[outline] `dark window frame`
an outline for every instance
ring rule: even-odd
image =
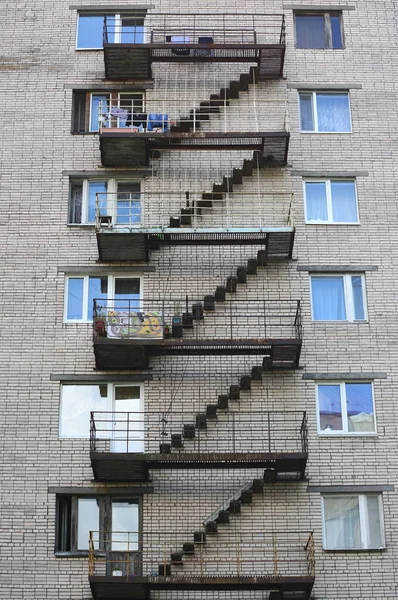
[[[341,50],[345,49],[345,44],[343,22],[343,15],[342,11],[327,10],[319,11],[296,10],[294,13],[294,21],[295,47],[298,49],[306,49],[313,50],[317,49],[322,50]],[[322,16],[324,20],[324,47],[299,46],[297,40],[297,17],[301,16]],[[339,17],[340,24],[341,47],[334,47],[333,43],[332,26],[331,17]]]

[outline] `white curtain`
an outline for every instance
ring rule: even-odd
[[[351,129],[349,103],[348,98],[348,94],[325,94],[317,93],[318,132],[350,132]]]
[[[332,181],[331,184],[333,222],[345,222],[349,223],[354,222],[358,222],[358,218],[356,202],[355,185],[354,181]]]
[[[306,182],[305,185],[306,207],[307,211],[307,221],[327,221],[328,219],[326,192],[326,186],[325,182]]]
[[[356,548],[361,548],[361,534],[360,523],[359,500],[358,496],[349,496],[345,497],[324,498],[325,524],[325,540],[327,549],[334,549],[343,548],[347,549]]]
[[[311,281],[312,289],[313,313],[314,320],[346,320],[343,277],[312,277]]]

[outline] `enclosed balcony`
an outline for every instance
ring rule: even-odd
[[[308,455],[307,440],[307,421],[305,413],[285,411],[281,412],[229,410],[210,404],[205,411],[191,415],[173,410],[167,413],[157,411],[135,412],[92,412],[90,423],[90,455],[95,481],[147,481],[149,469],[168,469],[249,468],[262,468],[272,472],[274,477],[303,478]]]
[[[191,192],[136,193],[126,192],[97,194],[96,211],[96,235],[100,261],[148,261],[151,252],[164,246],[263,245],[269,259],[279,258],[291,259],[295,232],[293,218],[293,199],[291,194],[266,193],[259,189],[258,193],[222,192],[214,193],[213,191]]]
[[[261,80],[282,78],[285,49],[285,20],[283,14],[217,13],[149,13],[144,17],[129,17],[117,22],[112,18],[105,18],[104,27],[104,58],[106,80],[146,79],[152,76],[152,63],[171,62],[193,63],[232,62],[252,63],[258,65]]]
[[[300,301],[272,301],[264,299],[249,301],[237,301],[228,299],[229,293],[217,288],[216,293],[198,300],[187,297],[171,299],[145,299],[145,308],[142,301],[126,299],[108,300],[104,299],[94,300],[94,315],[93,324],[95,361],[97,369],[106,370],[134,369],[148,367],[151,356],[170,355],[198,356],[203,355],[262,355],[267,369],[282,369],[297,368],[302,344],[302,326]]]
[[[99,111],[99,129],[101,162],[104,167],[141,167],[148,166],[152,151],[191,150],[248,150],[255,153],[256,163],[259,167],[282,166],[287,162],[289,135],[286,129],[286,121],[285,108],[278,102],[269,102],[256,100],[256,110],[259,117],[253,121],[253,102],[248,98],[239,100],[239,111],[231,110],[230,99],[204,101],[203,100],[172,98],[148,98],[139,113],[133,106],[120,100],[101,100]]]
[[[268,599],[299,600],[309,600],[315,579],[314,541],[312,533],[301,531],[241,531],[238,527],[237,531],[228,530],[217,536],[197,532],[194,543],[186,543],[187,539],[192,538],[192,533],[182,530],[177,533],[117,532],[90,532],[89,559],[89,580],[93,597],[97,600],[117,599],[146,600],[158,591],[172,591],[177,598],[177,593],[198,592],[212,599],[219,592],[256,590],[263,591],[263,597]]]

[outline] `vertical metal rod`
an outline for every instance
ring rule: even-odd
[[[271,453],[271,429],[270,424],[271,426],[270,417],[270,413],[271,412],[267,411],[268,430],[268,445],[269,453]]]
[[[235,414],[236,413],[232,412],[232,432],[233,450],[234,454],[236,450],[236,443],[235,445],[236,440],[236,436],[235,421]]]

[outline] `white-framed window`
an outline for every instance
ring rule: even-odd
[[[59,438],[67,438],[90,439],[90,413],[95,412],[96,439],[111,439],[109,450],[116,452],[144,452],[144,405],[143,384],[137,383],[132,384],[128,383],[103,383],[93,384],[62,384],[61,389],[59,419]]]
[[[302,49],[343,49],[342,13],[338,11],[324,12],[305,12],[299,11],[295,13],[296,47]]]
[[[325,435],[339,435],[343,434],[358,435],[376,434],[373,385],[371,382],[333,382],[329,381],[316,384],[317,415],[318,433]]]
[[[382,512],[382,499],[381,494],[324,494],[322,498],[323,516],[323,546],[325,550],[346,550],[381,549],[385,547],[385,543]]]
[[[142,278],[138,276],[88,275],[71,275],[66,277],[65,311],[64,316],[65,322],[82,323],[92,322],[93,318],[93,314],[94,300],[103,300],[105,305],[114,310],[126,310],[127,304],[130,310],[139,310],[141,306],[142,296]]]
[[[364,275],[360,274],[346,274],[342,275],[328,274],[310,275],[312,317],[313,321],[346,321],[350,322],[359,321],[364,321],[367,319]]]
[[[142,116],[144,108],[144,94],[140,92],[133,92],[103,93],[92,92],[90,95],[90,107],[89,132],[95,132],[99,131],[100,126],[107,128],[111,127],[116,128],[131,128],[137,118]]]
[[[300,119],[300,131],[305,132],[336,133],[348,133],[352,132],[351,121],[349,94],[348,92],[336,92],[327,90],[322,92],[308,91],[299,91],[299,97]]]
[[[104,32],[106,35],[108,43],[143,43],[145,35],[144,28],[144,17],[126,13],[120,14],[113,14],[95,13],[92,12],[88,13],[79,13],[77,21],[76,50],[103,49]]]
[[[71,179],[70,186],[69,216],[68,223],[72,225],[94,225],[96,220],[96,209],[101,216],[107,215],[112,217],[113,226],[120,226],[139,227],[141,223],[142,212],[141,199],[141,182],[124,180],[109,179],[105,180],[97,179]]]
[[[354,179],[312,179],[303,181],[304,189],[305,211],[305,217],[306,223],[327,224],[359,224],[357,200],[356,183]]]

